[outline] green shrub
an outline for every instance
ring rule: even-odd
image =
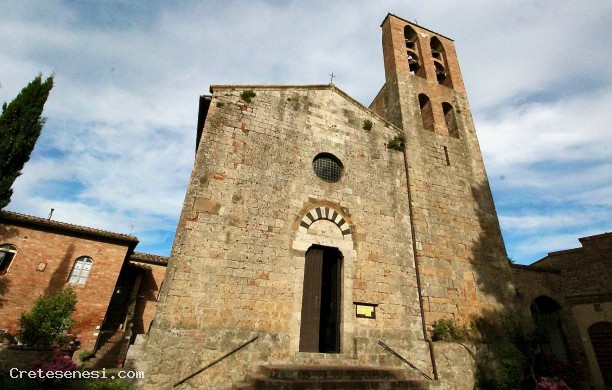
[[[9,344],[14,344],[15,342],[15,337],[14,335],[10,333],[8,329],[0,329],[0,342],[7,340]]]
[[[220,107],[219,108],[224,106],[225,104],[225,103],[221,101],[217,101],[216,103],[216,107]]]
[[[88,350],[84,350],[79,353],[77,357],[78,357],[79,361],[83,362],[87,361],[96,355],[95,354],[93,351]]]
[[[373,125],[371,121],[367,119],[366,118],[363,122],[362,127],[364,130],[369,131],[372,129],[372,125]]]
[[[241,99],[247,103],[250,103],[252,98],[256,97],[256,93],[252,90],[245,90],[240,94]]]
[[[387,149],[390,149],[399,151],[403,151],[405,147],[405,139],[402,135],[398,135],[393,138],[387,144]]]
[[[546,361],[546,357],[539,353],[538,338],[539,331],[528,316],[519,309],[507,309],[499,312],[493,312],[486,316],[476,318],[472,325],[474,340],[484,346],[476,361],[478,368],[476,389],[510,390],[524,388],[533,389],[536,385],[534,378],[561,376],[567,382],[572,380],[575,370],[568,364],[544,365],[547,367],[542,367],[542,363]],[[551,369],[554,365],[555,369]]]
[[[432,341],[464,341],[468,339],[469,335],[469,331],[467,327],[459,325],[454,319],[441,319],[432,323],[432,328],[431,333]]]
[[[24,344],[39,347],[62,346],[66,341],[66,334],[73,325],[74,321],[72,316],[76,303],[76,298],[75,294],[71,288],[68,288],[54,295],[45,295],[37,298],[30,312],[22,314],[20,320],[20,339]]]
[[[127,383],[120,380],[102,380],[98,379],[90,384],[85,388],[88,390],[130,390],[134,388],[134,387]]]

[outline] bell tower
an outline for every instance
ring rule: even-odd
[[[497,308],[504,302],[512,291],[509,265],[462,78],[453,40],[391,14],[382,23],[382,39],[386,82],[369,108],[403,130],[405,141],[405,159],[410,200],[410,217],[423,311],[428,325],[437,319],[453,317],[461,321],[468,321],[472,317]]]

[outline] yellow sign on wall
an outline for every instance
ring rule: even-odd
[[[356,317],[363,318],[375,319],[376,317],[376,306],[378,306],[378,304],[365,303],[359,302],[353,302],[356,306]]]

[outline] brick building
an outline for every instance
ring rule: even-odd
[[[157,293],[163,280],[167,259],[163,257],[133,252],[139,241],[136,237],[0,210],[0,327],[17,331],[21,313],[29,311],[37,297],[58,292],[69,286],[76,292],[77,303],[74,315],[75,325],[72,332],[81,336],[81,350],[99,351],[96,357],[103,363],[116,364],[116,360],[125,354],[128,343],[134,334],[147,332],[157,304]]]
[[[512,272],[519,297],[525,310],[529,310],[536,323],[546,330],[547,343],[543,345],[543,351],[553,355],[561,360],[576,362],[582,379],[582,388],[589,388],[594,385],[598,389],[612,386],[612,232],[579,238],[582,247],[549,253],[546,257],[528,266],[512,265]]]
[[[298,86],[264,85],[212,85],[210,96],[201,96],[195,162],[182,210],[160,303],[145,351],[146,387],[167,387],[249,340],[257,339],[231,358],[188,380],[196,388],[224,389],[242,380],[263,364],[302,365],[383,366],[404,364],[378,344],[384,342],[432,378],[437,376],[434,354],[426,326],[441,318],[469,321],[473,316],[496,309],[514,292],[510,270],[452,39],[389,14],[381,25],[386,82],[368,108],[331,84]]]

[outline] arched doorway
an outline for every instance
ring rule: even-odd
[[[566,339],[562,327],[560,312],[562,307],[553,299],[547,296],[540,296],[535,299],[531,305],[531,311],[533,319],[540,335],[540,345],[543,352],[554,356],[563,361],[569,361]]]
[[[604,382],[607,387],[612,387],[612,322],[602,321],[593,324],[588,329],[589,336],[597,361],[601,373],[603,377]]]
[[[337,248],[314,245],[306,252],[305,258],[304,279],[302,302],[300,337],[299,352],[340,353],[340,333],[342,254]]]

